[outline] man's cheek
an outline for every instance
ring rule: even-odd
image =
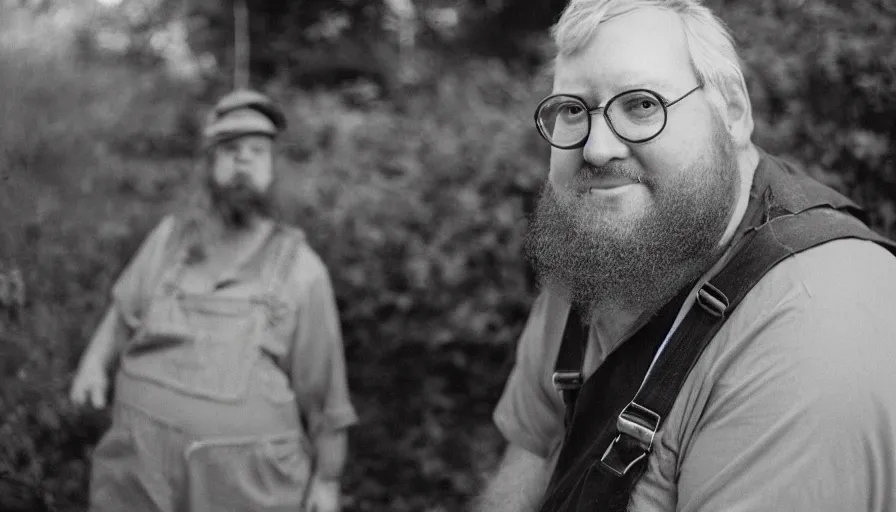
[[[561,150],[553,147],[551,151],[550,161],[549,180],[552,186],[558,191],[568,190],[577,170],[582,167],[584,161],[581,157],[581,150]]]

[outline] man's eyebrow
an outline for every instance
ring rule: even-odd
[[[663,98],[668,100],[670,96],[674,96],[677,91],[685,92],[688,88],[683,85],[676,85],[665,79],[661,78],[649,78],[645,79],[625,78],[619,82],[619,85],[615,85],[610,95],[606,97],[599,97],[594,93],[592,88],[573,90],[562,88],[561,89],[553,88],[551,94],[568,94],[577,96],[584,100],[590,108],[594,108],[598,106],[605,106],[606,102],[613,96],[629,91],[639,89],[647,89],[656,92]]]
[[[663,79],[649,79],[647,80],[636,80],[624,82],[616,89],[616,94],[626,91],[637,89],[646,89],[653,90],[659,93],[666,92],[670,92],[675,90],[679,87]]]

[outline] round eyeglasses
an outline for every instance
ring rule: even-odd
[[[674,101],[668,101],[654,91],[647,89],[636,89],[623,92],[611,98],[604,107],[589,108],[583,99],[573,95],[561,94],[549,96],[540,102],[535,111],[535,121],[539,132],[551,145],[560,149],[572,149],[584,146],[590,134],[593,114],[602,111],[607,124],[617,137],[630,143],[641,143],[649,141],[661,133],[667,123],[667,109],[701,88],[702,84],[692,89]]]

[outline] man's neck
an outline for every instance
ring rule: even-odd
[[[590,316],[590,326],[602,346],[608,351],[612,350],[642,326],[645,320],[645,315],[654,313],[639,309],[624,308],[612,305],[602,305],[593,310]],[[714,274],[724,262],[727,251],[722,249],[731,242],[746,212],[750,197],[750,193],[755,173],[759,160],[759,154],[755,146],[750,146],[737,154],[737,165],[740,177],[739,190],[736,202],[727,226],[719,240],[720,258],[707,270],[706,274]]]
[[[224,244],[249,238],[261,231],[266,230],[271,221],[267,218],[257,215],[251,215],[238,225],[224,218],[219,210],[212,208],[206,215],[205,221],[208,237],[207,242],[216,244],[220,243]]]
[[[755,146],[752,145],[737,154],[737,165],[740,177],[739,191],[737,200],[728,224],[719,242],[719,247],[727,246],[731,241],[746,212],[749,202],[750,196],[750,192],[759,160],[759,153]]]

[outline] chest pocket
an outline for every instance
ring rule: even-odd
[[[122,371],[133,377],[149,380],[194,396],[225,402],[239,401],[244,398],[254,369],[261,356],[260,346],[262,338],[276,322],[286,306],[280,298],[286,272],[292,265],[297,242],[289,237],[279,237],[279,242],[272,244],[273,251],[259,272],[260,294],[240,293],[223,294],[220,290],[202,294],[186,293],[177,286],[177,279],[182,267],[176,263],[165,275],[150,300],[139,330],[126,349],[122,359]]]

